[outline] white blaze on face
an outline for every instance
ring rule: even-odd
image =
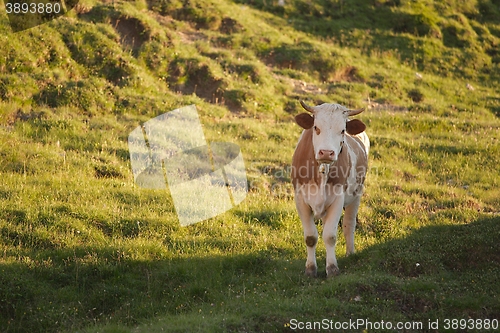
[[[348,110],[339,104],[323,104],[315,108],[313,134],[313,142],[315,157],[317,161],[328,163],[336,161],[341,150],[345,135],[347,116],[344,111]]]

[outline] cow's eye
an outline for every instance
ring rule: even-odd
[[[321,131],[320,130],[317,126],[314,126],[313,128],[317,135],[319,135]]]
[[[344,134],[345,132],[345,130],[342,130],[341,134]]]

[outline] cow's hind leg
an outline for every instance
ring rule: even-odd
[[[358,196],[349,206],[345,207],[344,217],[342,223],[343,233],[345,238],[346,244],[346,254],[349,255],[355,253],[354,242],[354,236],[356,225],[356,221],[358,210],[359,209],[361,196]]]
[[[296,205],[299,217],[302,223],[304,234],[304,238],[306,245],[307,253],[307,257],[305,275],[312,277],[316,277],[317,273],[316,252],[316,247],[318,239],[318,232],[316,226],[314,222],[313,214],[310,206],[305,203],[301,196],[296,195]]]

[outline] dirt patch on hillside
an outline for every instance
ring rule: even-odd
[[[141,21],[135,18],[131,17],[121,17],[113,21],[113,25],[119,34],[121,38],[121,42],[124,47],[129,49],[136,50],[140,48],[150,38],[148,29],[145,27]]]
[[[231,18],[227,17],[226,17],[222,19],[221,24],[219,30],[221,33],[228,34],[236,33],[241,31],[243,27],[235,20]]]
[[[274,77],[282,82],[287,84],[293,87],[293,92],[300,95],[309,94],[320,94],[326,92],[322,88],[317,85],[302,80],[291,78],[290,77],[274,73],[273,74]],[[271,72],[272,72],[272,68],[268,67]]]
[[[322,88],[317,86],[317,85],[300,80],[292,79],[290,79],[290,81],[294,87],[294,92],[300,94],[320,94],[324,92]]]
[[[357,82],[362,81],[359,75],[358,69],[354,66],[347,66],[335,72],[333,79],[333,81],[338,81]]]
[[[186,30],[182,31],[177,31],[177,34],[182,42],[188,44],[192,44],[196,42],[197,41],[203,40],[207,40],[209,38],[203,33],[198,31],[190,30]]]
[[[385,103],[379,103],[370,99],[367,99],[363,101],[366,102],[366,109],[374,111],[384,111],[401,112],[405,112],[409,111],[407,107],[394,105],[393,104]]]
[[[219,104],[223,99],[225,85],[223,80],[214,76],[208,66],[200,63],[195,60],[187,59],[180,59],[176,62],[171,63],[169,70],[169,85],[172,90],[186,94],[191,94],[193,93],[211,103]]]

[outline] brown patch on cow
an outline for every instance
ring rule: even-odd
[[[305,129],[310,129],[314,124],[314,118],[310,114],[304,113],[298,114],[300,115],[295,116],[295,120],[298,125]]]
[[[317,243],[317,237],[313,236],[307,236],[305,240],[307,246],[310,247],[314,247]]]
[[[346,124],[346,129],[348,134],[352,135],[356,135],[366,130],[366,126],[361,120],[357,119],[354,119],[349,121]]]
[[[318,183],[317,163],[314,156],[314,151],[312,141],[312,136],[313,130],[310,128],[303,132],[302,136],[297,146],[292,159],[292,170],[291,175],[294,188],[297,188],[299,184],[305,184],[312,180],[316,183]]]
[[[335,246],[337,239],[335,235],[330,235],[332,236],[329,236],[324,239],[325,245]]]
[[[347,187],[347,178],[349,175],[351,167],[351,161],[348,153],[348,149],[342,149],[341,153],[340,153],[336,162],[330,167],[329,176],[327,183],[334,185],[339,184],[344,185],[344,191]]]

